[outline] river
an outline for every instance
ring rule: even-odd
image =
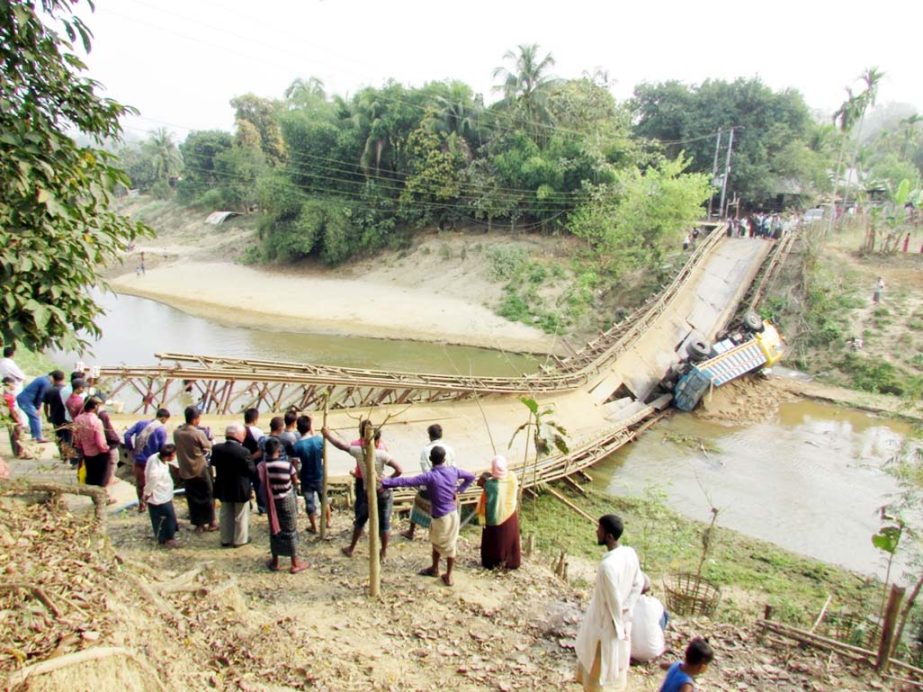
[[[673,416],[593,469],[596,486],[615,496],[642,496],[651,491],[665,494],[668,506],[689,518],[708,521],[712,505],[720,510],[718,524],[777,544],[794,551],[867,574],[883,574],[881,553],[872,546],[871,537],[880,528],[879,508],[897,499],[902,489],[885,467],[908,449],[902,445],[914,434],[909,424],[841,407],[810,401],[783,404],[776,422],[731,426],[707,422],[687,413]]]
[[[817,558],[868,574],[881,572],[881,553],[873,548],[870,536],[879,529],[878,508],[899,496],[900,486],[885,468],[912,434],[910,425],[841,407],[804,401],[783,404],[776,422],[731,426],[707,422],[687,413],[671,417],[594,468],[595,485],[614,495],[642,496],[649,487],[666,494],[668,506],[689,517],[707,521],[712,504],[720,509],[719,524]],[[131,296],[107,294],[98,297],[107,314],[98,321],[104,335],[82,359],[88,363],[141,365],[155,363],[154,352],[173,351],[411,371],[492,375],[512,375],[537,369],[535,358],[485,349],[428,343],[242,328],[196,317],[161,303]],[[77,360],[77,354],[57,354],[59,360]]]
[[[104,293],[94,296],[106,312],[97,322],[104,336],[92,344],[90,352],[82,354],[53,352],[50,357],[69,366],[78,360],[97,365],[148,365],[156,363],[155,353],[170,351],[257,359],[320,363],[353,367],[450,374],[473,374],[485,376],[505,376],[533,372],[540,362],[529,355],[507,353],[489,349],[416,341],[406,341],[244,328],[194,316],[159,302],[127,295]],[[305,323],[310,324],[310,307],[306,306]]]

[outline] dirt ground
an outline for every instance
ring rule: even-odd
[[[0,642],[0,670],[10,689],[178,690],[199,689],[459,690],[580,689],[572,680],[575,635],[592,587],[596,564],[573,558],[567,583],[555,576],[549,566],[553,556],[536,553],[518,571],[493,573],[479,568],[479,528],[467,527],[460,540],[455,586],[416,574],[430,556],[424,531],[412,542],[396,536],[382,567],[381,599],[367,598],[367,543],[362,540],[353,559],[339,554],[350,533],[350,511],[335,510],[330,541],[307,533],[305,516],[299,516],[299,549],[312,566],[299,575],[267,571],[268,527],[265,517],[251,517],[251,543],[238,549],[221,549],[218,534],[181,530],[179,549],[161,549],[152,538],[148,517],[129,509],[110,516],[102,531],[82,503],[26,503],[9,484],[0,487]],[[718,659],[700,683],[701,690],[811,689],[886,689],[894,687],[831,654],[802,649],[762,635],[756,625],[743,627],[674,617],[667,631],[668,649],[661,660],[674,661],[692,636],[708,636]],[[58,461],[11,461],[18,475],[65,481],[72,473]],[[81,652],[104,656],[33,677],[21,686],[15,672],[40,661],[66,663]],[[632,667],[629,690],[657,690],[663,674],[657,664]],[[188,527],[184,502],[177,497],[179,520]],[[395,532],[404,526],[395,518]]]

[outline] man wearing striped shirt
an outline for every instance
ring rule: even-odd
[[[272,571],[279,571],[279,556],[287,556],[291,558],[290,572],[294,574],[307,569],[308,564],[297,556],[298,543],[297,534],[297,505],[294,485],[296,470],[291,457],[282,457],[280,440],[270,436],[264,444],[264,457],[258,468],[258,474],[266,491],[266,501],[270,525],[270,545],[272,557],[266,566]]]

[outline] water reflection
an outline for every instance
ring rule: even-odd
[[[872,546],[870,536],[879,529],[878,508],[895,500],[901,491],[898,482],[883,469],[900,451],[911,430],[909,425],[811,401],[783,405],[777,422],[731,427],[701,421],[692,415],[676,415],[597,467],[609,494],[639,496],[652,486],[666,491],[670,508],[695,519],[708,520],[710,505],[721,509],[719,524],[814,557],[866,573],[878,573],[881,553]],[[702,440],[703,447],[690,442],[692,437]]]
[[[156,363],[154,352],[172,351],[248,358],[323,363],[343,366],[424,372],[475,374],[487,376],[514,375],[536,370],[539,362],[532,357],[487,349],[419,342],[250,329],[193,316],[164,304],[147,299],[112,293],[95,296],[107,312],[98,322],[104,336],[92,345],[92,354],[52,353],[53,357],[67,364],[79,360],[102,365],[143,365]]]

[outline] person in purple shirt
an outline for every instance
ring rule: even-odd
[[[20,408],[27,416],[31,435],[35,442],[44,444],[51,441],[43,437],[41,419],[39,413],[42,409],[46,393],[56,384],[63,382],[65,374],[59,370],[55,370],[50,373],[36,378],[17,395],[16,402]]]
[[[144,495],[145,485],[145,469],[147,460],[151,455],[159,453],[161,448],[168,442],[166,423],[171,414],[166,408],[158,408],[154,421],[142,420],[137,422],[126,431],[123,438],[124,446],[133,458],[133,472],[139,504],[138,509],[139,513],[145,511]]]
[[[457,495],[464,492],[475,480],[474,474],[463,469],[445,465],[446,452],[444,448],[437,445],[430,450],[430,457],[433,467],[431,471],[411,477],[391,477],[380,480],[383,488],[406,487],[425,487],[431,502],[431,514],[430,539],[432,546],[432,565],[420,571],[421,575],[434,577],[439,576],[440,556],[446,559],[446,572],[440,577],[447,586],[453,585],[452,572],[455,560],[457,541],[460,525],[457,507]]]

